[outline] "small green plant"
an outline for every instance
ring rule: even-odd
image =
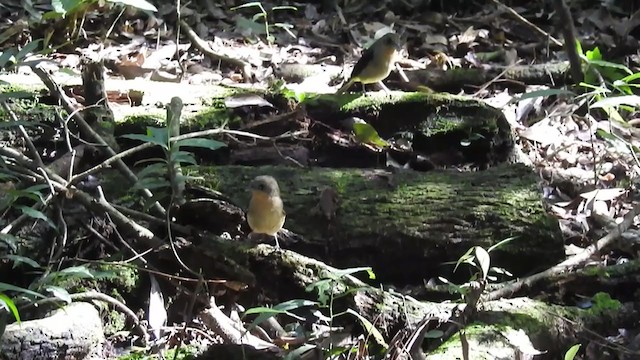
[[[35,220],[42,220],[53,229],[57,229],[55,225],[47,216],[43,211],[38,209],[46,204],[44,191],[49,189],[48,185],[42,184],[38,184],[22,189],[9,189],[4,191],[0,198],[0,217],[4,217],[11,210],[19,210],[23,214]],[[9,170],[0,168],[0,178],[10,179],[12,175]],[[23,204],[27,202],[36,203],[30,207]]]
[[[18,66],[22,63],[26,56],[35,51],[41,46],[42,40],[35,40],[27,43],[22,49],[15,48],[17,47],[8,48],[0,52],[0,70],[10,70]]]
[[[20,323],[20,317],[18,309],[16,305],[16,299],[19,299],[21,303],[28,303],[47,298],[45,293],[49,293],[54,297],[66,303],[71,303],[71,296],[64,287],[64,282],[85,278],[93,278],[94,274],[104,276],[109,274],[101,272],[96,272],[88,269],[82,266],[65,268],[59,271],[50,272],[42,268],[38,263],[31,259],[23,256],[9,254],[0,256],[0,261],[13,261],[14,267],[23,264],[35,269],[42,274],[26,288],[21,287],[6,283],[0,281],[0,337],[8,323],[7,313],[12,314],[15,320]]]
[[[621,64],[605,61],[598,47],[591,50],[583,51],[580,42],[576,42],[577,50],[583,62],[584,66],[583,71],[585,76],[583,86],[589,87],[589,85],[598,87],[604,85],[608,88],[616,90],[623,94],[632,95],[631,87],[638,87],[640,84],[631,83],[639,78],[640,74],[635,74],[627,67]]]
[[[47,15],[49,17],[54,17],[56,16],[65,17],[84,12],[88,7],[99,4],[101,0],[51,0],[51,4],[54,12]],[[104,2],[124,6],[131,6],[138,9],[148,11],[157,12],[157,8],[152,4],[145,0],[104,0]]]
[[[260,35],[266,35],[267,42],[272,45],[276,40],[271,33],[271,28],[281,28],[294,38],[297,36],[291,31],[293,25],[285,23],[281,23],[277,22],[270,24],[269,18],[269,14],[261,3],[256,1],[247,3],[231,8],[232,12],[240,9],[254,7],[260,10],[250,20],[240,16],[237,20],[236,25],[240,28],[250,29],[254,33]],[[292,10],[297,11],[297,8],[293,6],[275,6],[271,8],[270,12],[273,13],[277,11],[288,10]],[[264,24],[260,25],[256,20],[263,19]]]
[[[462,256],[458,260],[454,269],[454,273],[462,263],[465,263],[471,265],[477,268],[480,272],[475,273],[472,279],[475,280],[479,279],[484,280],[496,280],[496,277],[490,275],[490,271],[497,274],[504,274],[511,275],[504,269],[495,267],[491,267],[490,253],[498,248],[499,248],[514,240],[517,237],[511,237],[498,242],[487,249],[477,246],[471,248]]]
[[[165,191],[172,187],[171,181],[178,182],[179,186],[183,186],[187,179],[194,177],[185,176],[180,173],[173,173],[169,176],[178,165],[184,164],[197,165],[197,161],[191,152],[180,150],[180,147],[185,147],[206,148],[212,150],[216,150],[227,145],[221,142],[204,138],[189,138],[171,142],[169,134],[169,126],[164,128],[148,127],[146,135],[140,134],[132,134],[124,135],[121,137],[137,140],[159,146],[161,147],[165,155],[162,159],[155,158],[144,160],[155,163],[147,166],[138,173],[139,181],[134,185],[133,190],[143,189],[144,188],[151,190],[160,190],[153,197],[146,199],[145,208],[146,209],[157,201],[161,201],[171,196],[171,192]]]
[[[290,300],[271,307],[259,307],[248,309],[242,316],[258,315],[247,328],[247,331],[275,315],[285,315],[300,322],[306,320],[291,311],[305,307],[315,307],[319,309],[311,312],[327,327],[320,327],[319,330],[309,336],[310,341],[318,340],[326,337],[326,328],[332,331],[334,321],[337,317],[347,315],[354,316],[360,323],[367,333],[365,338],[372,338],[384,349],[388,348],[380,331],[370,322],[355,311],[350,308],[336,314],[333,302],[338,298],[358,290],[358,288],[348,286],[344,280],[352,274],[363,271],[367,272],[370,278],[375,278],[373,271],[369,268],[352,268],[354,269],[337,270],[332,272],[325,277],[307,286],[306,291],[316,293],[318,301],[299,299]],[[317,347],[307,342],[288,353],[284,358],[292,360],[300,358],[303,354]],[[329,340],[329,349],[323,349],[328,358],[336,358],[341,354],[347,354],[353,347],[335,348]],[[291,331],[301,331],[299,323]],[[328,314],[322,314],[321,309],[327,310]]]

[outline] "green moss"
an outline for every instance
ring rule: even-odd
[[[117,310],[113,309],[107,311],[103,317],[104,330],[105,336],[110,336],[120,331],[125,329],[126,323],[126,316],[121,312]]]
[[[163,353],[163,358],[158,355],[148,355],[141,351],[139,352],[135,351],[117,358],[119,360],[145,360],[168,359],[184,360],[188,359],[192,359],[195,354],[199,353],[197,347],[189,345],[183,345],[176,354],[176,349],[170,349]]]
[[[223,108],[217,108],[209,108],[202,111],[191,117],[183,117],[184,123],[189,129],[200,130],[220,127],[224,125],[233,125],[240,124],[242,120],[239,116],[235,115],[233,111]]]
[[[611,296],[607,293],[602,292],[598,292],[592,297],[592,301],[593,305],[589,310],[591,312],[595,315],[597,315],[608,312],[612,311],[616,311],[620,309],[622,305],[620,301],[611,298]]]
[[[154,127],[164,126],[165,122],[164,117],[160,117],[159,115],[154,114],[150,114],[135,114],[126,116],[117,122],[120,124],[132,124],[141,127],[151,126]]]
[[[131,293],[137,288],[140,279],[139,272],[135,267],[116,264],[111,265],[100,265],[98,269],[105,275],[96,277],[100,280],[104,280],[108,282],[107,288],[120,290],[124,293]]]

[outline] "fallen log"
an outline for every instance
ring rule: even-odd
[[[558,262],[564,255],[563,242],[557,221],[547,214],[540,199],[536,176],[523,165],[503,165],[480,172],[462,172],[446,170],[423,173],[414,172],[348,169],[337,170],[276,167],[241,167],[237,166],[205,167],[188,170],[189,175],[198,175],[210,180],[205,186],[214,187],[231,198],[238,206],[247,208],[249,194],[246,188],[251,179],[259,174],[273,175],[279,181],[287,214],[285,228],[299,235],[301,240],[292,243],[285,238],[281,241],[286,248],[339,267],[372,266],[382,282],[392,282],[397,285],[422,283],[423,279],[438,276],[451,278],[453,266],[443,267],[444,262],[454,262],[470,248],[476,246],[487,248],[507,238],[514,237],[512,241],[491,252],[492,265],[505,268],[518,276],[546,268]]]

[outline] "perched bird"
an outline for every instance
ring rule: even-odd
[[[280,191],[276,179],[271,176],[263,175],[253,179],[249,186],[249,188],[252,194],[247,215],[248,224],[254,233],[262,233],[274,237],[276,248],[280,248],[277,236],[278,231],[281,230],[284,224],[286,214],[283,208],[283,202],[280,196]]]
[[[397,53],[401,48],[400,40],[397,34],[389,32],[377,40],[368,48],[364,50],[361,57],[353,68],[350,79],[336,92],[340,94],[347,90],[353,83],[358,82],[362,83],[363,89],[365,84],[378,83],[388,92],[388,90],[381,81],[388,77],[395,63]]]

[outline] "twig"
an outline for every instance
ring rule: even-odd
[[[575,84],[580,83],[583,79],[583,75],[580,57],[577,51],[576,42],[577,35],[569,7],[566,4],[564,0],[553,0],[557,14],[558,12],[557,23],[562,30],[564,41],[564,49],[567,54],[570,63],[572,78]]]
[[[38,166],[44,168],[45,166],[39,153],[23,125],[18,125],[19,132],[25,141],[33,158]],[[8,112],[10,117],[11,117],[12,121],[18,123],[18,119],[16,115],[12,110],[10,106],[4,101],[2,101],[2,107]]]
[[[236,323],[221,311],[217,306],[213,297],[210,297],[210,308],[202,311],[199,315],[203,323],[204,323],[212,329],[227,342],[233,344],[248,344],[258,349],[268,349],[276,351],[280,349],[275,345],[265,341],[247,332],[242,325]]]
[[[257,127],[263,125],[276,122],[288,120],[294,117],[302,111],[301,107],[294,110],[283,114],[279,114],[265,119],[253,122],[241,128],[245,130]]]
[[[37,64],[32,64],[31,69],[38,75],[49,91],[61,104],[67,113],[73,114],[73,118],[79,126],[82,131],[88,135],[94,142],[98,143],[109,156],[113,156],[117,154],[106,142],[101,136],[97,134],[85,120],[83,116],[77,110],[70,100],[66,95],[61,87],[52,79],[50,75]],[[139,180],[136,176],[127,166],[122,160],[116,160],[116,166],[129,182],[134,184]],[[158,202],[154,202],[153,208],[160,213],[164,215],[166,211]],[[147,189],[143,189],[143,194],[148,198],[152,198],[153,194]]]
[[[213,51],[207,43],[197,35],[193,29],[183,20],[180,20],[180,26],[185,29],[185,34],[196,48],[212,59],[218,61],[223,61],[240,68],[243,74],[243,78],[246,84],[251,80],[252,74],[251,65],[244,61],[219,54]]]
[[[87,263],[103,265],[116,266],[126,267],[138,270],[139,271],[145,272],[166,278],[170,280],[175,280],[187,282],[197,282],[201,280],[194,278],[189,278],[176,275],[169,274],[145,267],[141,267],[134,265],[122,262],[109,262],[97,260],[91,260],[79,258],[74,258],[71,260]],[[226,280],[217,280],[213,279],[207,280],[205,278],[205,282],[215,284],[223,284],[231,281]]]
[[[491,0],[497,5],[505,9],[520,21],[534,30],[547,38],[557,46],[561,46],[563,45],[560,41],[556,39],[550,34],[546,32],[520,15],[513,9],[497,0]]]
[[[495,82],[514,67],[518,65],[523,61],[520,59],[515,63],[508,66],[500,73],[495,77],[486,83],[475,92],[472,96],[474,97],[478,96],[478,95],[492,84]]]
[[[141,212],[119,205],[113,205],[119,211],[126,215],[154,224],[159,225],[165,225],[166,221],[162,219],[153,216],[146,213]],[[196,230],[188,226],[183,225],[173,222],[172,221],[171,225],[173,229],[178,231],[183,234],[187,235],[191,235]]]
[[[123,158],[157,145],[153,143],[147,142],[113,155],[108,159],[90,169],[78,174],[71,179],[71,184],[76,184],[87,176],[93,174],[115,162],[121,162]],[[236,130],[220,129],[211,129],[202,131],[194,132],[170,138],[169,141],[173,142],[196,137],[212,135],[224,133],[240,135],[254,138],[262,140],[280,139],[277,137],[273,138]]]
[[[51,183],[57,192],[62,192],[69,198],[74,198],[86,207],[86,208],[108,213],[112,217],[117,225],[135,233],[138,238],[143,238],[150,239],[154,238],[154,234],[149,230],[136,223],[118,211],[109,203],[104,199],[97,200],[87,193],[76,188],[67,188],[67,184],[65,180],[50,170],[45,168],[45,170],[50,178]],[[22,165],[30,169],[36,168],[34,162],[16,150],[8,147],[0,147],[0,154],[11,157],[16,160]],[[44,183],[46,180],[42,175],[35,173],[31,175]]]

